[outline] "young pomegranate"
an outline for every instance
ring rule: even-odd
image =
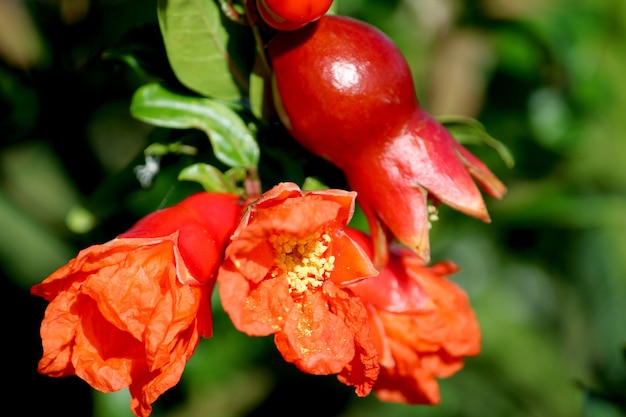
[[[408,63],[396,45],[383,33],[369,24],[344,16],[326,15],[313,23],[293,32],[280,32],[269,42],[268,51],[273,69],[273,86],[275,104],[282,122],[294,138],[310,151],[329,160],[342,169],[351,188],[358,193],[357,200],[367,217],[376,249],[376,264],[380,267],[386,263],[388,239],[394,238],[414,249],[425,261],[430,259],[428,232],[429,226],[428,200],[435,204],[443,203],[486,222],[490,221],[484,201],[472,177],[476,179],[491,196],[501,198],[507,190],[487,167],[456,141],[451,134],[419,105]]]
[[[328,11],[332,3],[332,0],[257,0],[256,3],[259,13],[264,21],[270,26],[278,30],[287,31],[298,29],[305,25],[318,19]]]

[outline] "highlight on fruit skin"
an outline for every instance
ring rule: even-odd
[[[464,147],[421,106],[417,98],[410,68],[403,54],[390,38],[377,28],[359,20],[345,16],[325,15],[317,21],[295,31],[277,33],[270,41],[267,48],[273,70],[272,83],[275,106],[280,119],[293,138],[310,151],[332,162],[343,171],[350,187],[358,193],[357,200],[367,217],[376,249],[376,266],[382,266],[386,263],[388,241],[395,239],[412,248],[426,261],[430,259],[429,232],[432,205],[444,204],[489,223],[490,218],[475,179],[491,197],[500,198],[506,193],[506,188],[487,167]]]
[[[298,29],[309,23],[314,22],[326,13],[332,4],[333,0],[256,0],[256,5],[260,15],[264,22],[275,29],[283,31],[290,31]]]

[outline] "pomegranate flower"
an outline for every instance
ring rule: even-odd
[[[367,217],[376,246],[376,267],[385,266],[389,240],[394,238],[412,248],[427,262],[430,256],[428,199],[436,204],[444,203],[469,215],[490,221],[483,199],[474,179],[493,197],[501,198],[507,190],[490,170],[452,137],[450,133],[424,110],[417,99],[409,65],[399,49],[384,33],[369,24],[345,16],[325,15],[315,22],[295,31],[276,33],[267,46],[273,70],[274,103],[281,120],[294,139],[310,151],[331,161],[343,171],[351,188],[358,193],[358,201]]]
[[[192,195],[178,204],[147,215],[126,232],[104,244],[88,247],[42,282],[32,287],[31,292],[49,301],[41,326],[43,354],[38,367],[39,372],[56,377],[77,375],[99,391],[110,392],[129,387],[131,396],[131,409],[135,415],[145,417],[151,413],[153,401],[179,381],[185,365],[197,346],[200,337],[210,337],[212,333],[210,298],[227,239],[235,228],[241,214],[241,207],[235,195],[203,192]]]
[[[273,334],[275,343],[285,360],[292,363],[302,371],[313,374],[337,374],[340,381],[355,388],[357,395],[364,396],[370,392],[378,371],[378,355],[370,338],[366,311],[359,299],[346,289],[346,285],[377,273],[367,255],[343,230],[353,214],[355,193],[341,190],[330,190],[303,192],[294,183],[281,183],[265,193],[249,205],[227,249],[225,258],[218,275],[218,289],[223,306],[237,329],[251,336],[264,336]]]
[[[452,262],[446,261],[428,266],[413,252],[405,248],[395,247],[390,250],[389,263],[378,276],[352,284],[348,287],[365,303],[369,316],[372,336],[380,355],[380,373],[373,389],[380,400],[416,404],[438,404],[440,400],[439,387],[436,379],[450,376],[463,367],[465,357],[479,354],[481,334],[476,318],[464,291],[445,277],[459,269]],[[348,230],[349,235],[371,254],[373,250],[371,240],[360,231]]]

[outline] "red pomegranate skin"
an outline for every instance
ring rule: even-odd
[[[317,20],[327,12],[332,4],[333,0],[257,0],[256,5],[261,18],[270,26],[277,30],[288,31],[298,29],[313,21]]]
[[[406,59],[391,39],[378,29],[366,23],[346,16],[327,15],[297,31],[278,33],[269,43],[268,52],[273,70],[272,86],[276,108],[281,120],[294,139],[310,151],[329,160],[342,169],[351,188],[359,193],[357,199],[368,219],[379,261],[385,263],[386,239],[394,238],[413,248],[427,261],[430,257],[428,233],[429,227],[427,200],[444,203],[471,216],[490,221],[482,196],[472,177],[476,179],[491,196],[501,198],[507,190],[487,167],[454,139],[449,132],[421,107],[417,98],[411,72]]]
[[[388,37],[374,27],[365,27],[363,23],[344,16],[325,16],[317,22],[297,31],[275,36],[268,49],[275,75],[274,86],[277,90],[278,105],[282,120],[295,138],[303,145],[316,154],[326,157],[339,164],[342,157],[347,157],[345,150],[366,145],[369,137],[392,138],[394,133],[412,113],[418,105],[415,95],[410,69],[404,57]]]

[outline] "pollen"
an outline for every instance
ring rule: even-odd
[[[275,261],[276,269],[271,273],[274,277],[284,273],[289,286],[290,293],[302,294],[308,289],[320,287],[330,275],[334,268],[335,256],[328,256],[331,237],[326,233],[317,232],[304,238],[298,238],[284,234],[271,236],[269,240],[275,251]]]

